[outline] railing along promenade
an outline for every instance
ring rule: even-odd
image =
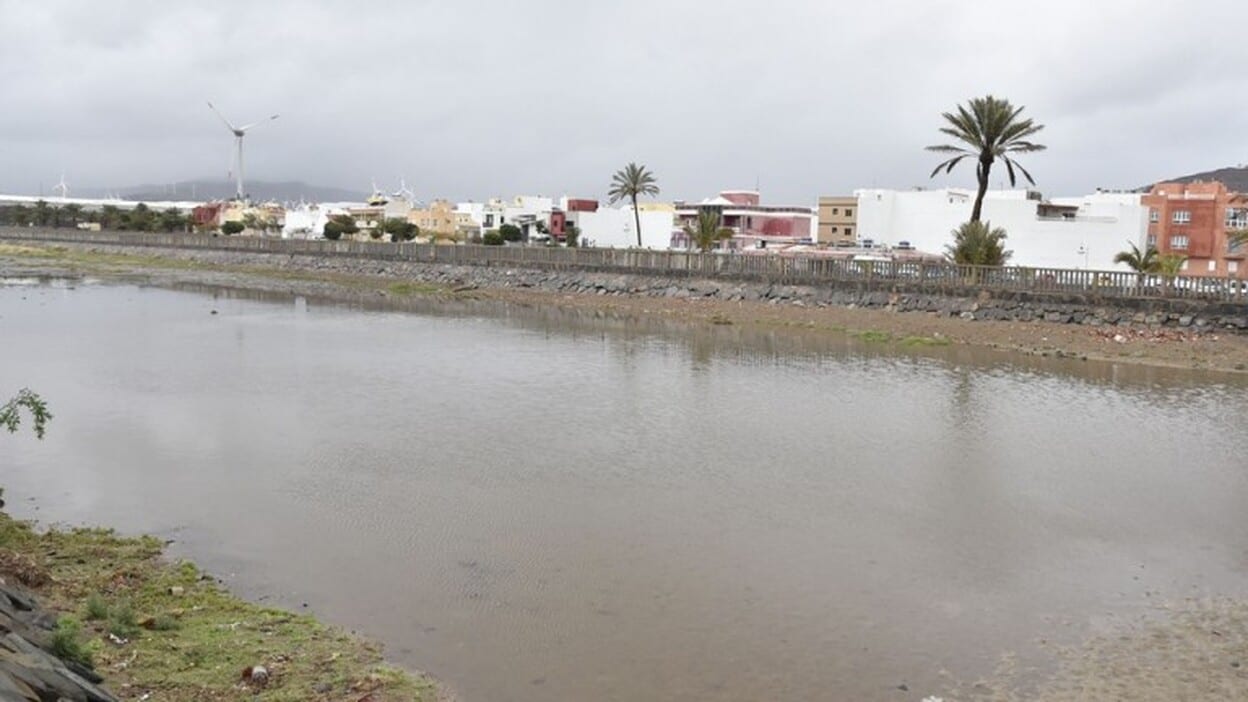
[[[1050,268],[970,266],[939,262],[856,260],[815,255],[725,253],[527,246],[440,245],[411,243],[281,239],[269,237],[222,236],[182,233],[91,232],[64,229],[0,227],[0,239],[309,256],[337,257],[475,266],[507,266],[559,271],[585,271],[636,274],[677,278],[714,278],[747,280],[789,285],[867,284],[873,288],[892,288],[968,296],[982,290],[1089,295],[1100,297],[1185,299],[1230,303],[1248,303],[1248,283],[1238,279],[1180,275],[1172,278],[1132,272]]]

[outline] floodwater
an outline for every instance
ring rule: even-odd
[[[28,385],[47,397],[56,417],[42,443],[28,433],[0,437],[0,478],[15,513],[49,522],[104,524],[175,539],[175,554],[192,557],[244,595],[300,608],[384,641],[394,661],[432,672],[466,700],[917,700],[945,689],[942,671],[964,681],[989,672],[1007,651],[1043,666],[1038,639],[1074,642],[1161,597],[1248,594],[1248,431],[1248,391],[1227,377],[946,349],[899,352],[829,336],[675,324],[564,311],[421,301],[400,312],[234,292],[63,283],[0,286],[0,395]]]

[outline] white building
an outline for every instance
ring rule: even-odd
[[[617,208],[600,207],[595,211],[566,211],[568,224],[575,224],[579,231],[579,244],[588,247],[619,248],[636,248],[638,239],[633,209],[631,205]],[[641,238],[642,248],[665,250],[671,248],[674,225],[674,213],[670,210],[644,210],[640,211]],[[561,209],[567,209],[566,198]]]
[[[497,229],[504,224],[512,224],[519,227],[524,233],[526,238],[537,233],[537,223],[541,223],[543,227],[548,228],[551,222],[551,214],[555,206],[553,199],[539,196],[517,196],[511,200],[505,201],[499,198],[492,198],[486,202],[466,202],[456,203],[455,214],[465,215],[482,232]]]
[[[1003,190],[987,192],[981,219],[1007,231],[1006,247],[1014,253],[1009,263],[1018,266],[1110,270],[1126,268],[1113,262],[1114,255],[1132,243],[1143,248],[1147,233],[1148,211],[1141,203],[1140,194],[1100,192],[1085,196],[1044,200],[1034,191]],[[950,189],[904,191],[868,189],[855,191],[858,206],[857,227],[859,242],[895,247],[904,243],[919,250],[940,253],[953,241],[953,230],[969,219],[975,196],[973,191]]]

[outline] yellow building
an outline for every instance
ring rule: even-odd
[[[659,202],[638,202],[638,210],[641,212],[664,212],[675,213],[675,207],[673,203]]]
[[[435,200],[426,207],[411,209],[408,214],[408,222],[417,225],[422,233],[451,236],[456,234],[460,219],[457,215],[454,205],[445,199]]]
[[[856,233],[857,199],[852,196],[820,196],[818,202],[818,226],[816,243],[830,245],[856,242]]]

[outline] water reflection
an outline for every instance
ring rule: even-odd
[[[955,347],[896,350],[823,333],[738,326],[706,326],[605,312],[363,294],[350,305],[205,287],[176,291],[128,286],[0,288],[1,387],[35,386],[53,401],[57,419],[47,442],[17,436],[0,447],[10,501],[32,514],[174,535],[182,548],[245,592],[310,605],[329,618],[383,638],[400,661],[443,675],[469,699],[893,699],[903,682],[914,691],[939,689],[941,668],[973,677],[1005,650],[1025,650],[1039,636],[1061,641],[1107,610],[1138,608],[1144,591],[1242,593],[1248,527],[1241,518],[1248,440],[1235,426],[1248,406],[1242,384],[1230,377],[1020,356]]]

